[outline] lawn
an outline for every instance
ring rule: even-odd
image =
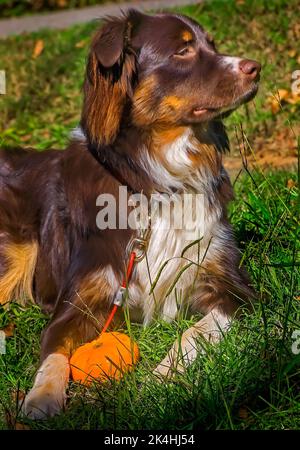
[[[293,333],[300,328],[299,255],[299,222],[298,171],[292,168],[291,161],[296,161],[300,146],[299,103],[286,100],[277,106],[273,97],[279,89],[291,92],[291,73],[300,67],[300,6],[296,0],[247,1],[211,0],[203,5],[183,8],[179,10],[200,21],[216,39],[221,52],[255,58],[263,63],[262,87],[255,101],[235,113],[226,121],[231,139],[233,154],[243,153],[243,157],[252,161],[251,170],[246,169],[234,180],[236,199],[231,205],[230,216],[247,267],[258,295],[255,313],[236,323],[219,347],[207,347],[207,353],[199,356],[187,373],[161,386],[151,375],[151,371],[166,352],[177,335],[197,320],[183,317],[172,325],[157,321],[147,328],[132,326],[130,331],[140,345],[141,360],[135,371],[119,383],[96,384],[88,390],[73,383],[70,387],[68,407],[64,414],[43,422],[21,421],[33,429],[206,429],[300,429],[300,344],[293,347]],[[51,146],[64,147],[70,131],[79,121],[81,102],[81,90],[86,53],[91,33],[96,25],[87,24],[59,32],[45,31],[0,41],[0,68],[7,71],[8,94],[0,97],[0,145],[33,145],[40,151]],[[7,340],[7,353],[0,358],[0,429],[20,427],[16,399],[29,389],[38,364],[40,332],[48,320],[35,305],[25,309],[14,302],[8,310],[0,310],[0,330],[10,325],[10,336]],[[280,157],[280,170],[264,170],[252,153],[259,154],[261,147],[266,147],[264,157]]]
[[[105,3],[108,3],[109,0],[0,0],[0,17],[13,17],[40,12],[59,11],[67,9],[75,8],[79,8],[89,6],[93,6]],[[122,0],[114,0],[113,3],[119,2]]]

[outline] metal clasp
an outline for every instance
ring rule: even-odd
[[[122,306],[123,303],[126,295],[127,289],[125,287],[121,286],[118,291],[114,299],[114,304],[118,306]]]
[[[127,258],[130,257],[130,256],[133,251],[136,253],[135,262],[141,262],[144,258],[145,257],[149,242],[149,238],[151,231],[151,224],[150,217],[149,215],[148,222],[148,228],[139,230],[138,232],[138,236],[132,236],[132,237],[129,242],[126,249]]]

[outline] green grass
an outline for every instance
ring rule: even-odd
[[[90,390],[71,383],[69,394],[70,399],[65,413],[50,420],[37,423],[24,420],[33,429],[216,429],[300,429],[300,355],[292,352],[292,332],[300,330],[299,269],[299,200],[297,187],[290,180],[297,182],[297,173],[270,172],[263,174],[259,169],[242,174],[235,183],[236,200],[231,204],[230,215],[243,256],[258,294],[258,301],[253,314],[236,323],[219,346],[208,347],[205,355],[199,355],[195,363],[188,371],[173,382],[158,384],[151,375],[151,371],[165,354],[176,337],[197,318],[181,319],[172,325],[157,321],[147,328],[132,325],[132,332],[141,349],[141,360],[136,369],[121,382],[95,385]],[[0,97],[0,142],[6,144],[31,143],[41,150],[49,146],[64,146],[70,129],[79,119],[81,100],[80,89],[87,46],[93,26],[86,25],[59,32],[45,32],[0,41],[0,66],[8,71],[8,95]],[[233,115],[227,122],[234,142],[234,127],[241,122],[251,145],[257,136],[268,136],[276,129],[288,128],[297,132],[296,114],[298,106],[287,105],[274,117],[265,104],[265,94],[270,91],[275,92],[278,87],[289,87],[291,71],[297,68],[296,58],[289,58],[287,49],[299,47],[299,41],[291,40],[289,32],[298,21],[299,7],[295,0],[247,1],[240,5],[235,2],[214,0],[204,5],[181,9],[186,13],[198,18],[218,39],[222,51],[237,54],[245,54],[263,61],[264,69],[261,91],[255,103]],[[16,324],[15,335],[7,340],[7,354],[0,358],[0,428],[12,427],[15,420],[19,420],[16,399],[19,391],[27,391],[32,385],[32,380],[38,364],[40,334],[48,319],[42,315],[37,305],[25,308],[13,303],[9,310],[0,309],[0,329],[11,323]],[[44,39],[46,49],[35,61],[31,56],[36,39]],[[78,42],[87,44],[78,47]]]

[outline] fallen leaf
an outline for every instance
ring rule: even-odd
[[[238,417],[244,420],[246,420],[249,416],[249,415],[248,411],[246,407],[240,407],[238,411]]]
[[[12,337],[14,334],[14,330],[16,325],[13,323],[9,323],[7,326],[0,330],[1,331],[3,331],[6,337]]]
[[[60,8],[64,8],[66,7],[68,3],[67,0],[57,0],[57,6]]]
[[[48,130],[44,130],[46,131],[42,132],[42,136],[47,139],[50,138],[50,132]]]
[[[276,97],[280,100],[284,100],[288,98],[290,94],[290,92],[288,90],[284,89],[278,89],[277,94],[276,92]]]
[[[288,51],[288,55],[290,58],[294,58],[295,57],[297,53],[295,49],[292,49]]]
[[[293,179],[289,179],[287,182],[287,188],[290,189],[296,186],[297,184]]]
[[[20,390],[13,390],[12,393],[12,398],[14,402],[21,403],[24,399],[26,395],[26,393],[24,391]]]
[[[8,410],[5,411],[5,415],[7,426],[8,428],[14,430],[30,430],[30,427],[27,425],[23,423],[16,421],[16,420],[13,414]]]
[[[282,104],[287,103],[293,105],[300,103],[300,95],[297,93],[295,93],[286,89],[277,89],[279,90],[274,93],[270,94],[267,99],[267,103],[270,105],[272,113],[275,114],[281,109]]]
[[[87,42],[86,40],[82,40],[78,42],[75,44],[76,49],[77,48],[82,48],[86,46]]]
[[[286,89],[280,89],[275,93],[271,93],[267,99],[267,103],[271,106],[271,110],[273,114],[276,114],[281,108],[281,103],[284,99],[288,97],[289,93]]]
[[[33,52],[33,58],[36,58],[40,56],[44,49],[44,41],[40,39],[36,41],[35,46]]]
[[[279,112],[280,108],[280,103],[274,100],[271,104],[271,110],[273,114],[277,114],[275,113]]]
[[[297,21],[294,25],[292,29],[295,38],[298,39],[300,38],[300,23]]]
[[[20,422],[16,422],[14,428],[14,430],[30,430],[30,427],[29,426],[25,424]]]
[[[31,140],[32,139],[32,135],[30,134],[26,134],[28,135],[25,135],[21,137],[22,142],[27,142]]]
[[[300,103],[300,94],[298,93],[296,93],[292,92],[290,97],[286,99],[286,102],[293,105]]]
[[[5,417],[7,426],[9,429],[13,429],[14,427],[15,422],[12,415],[9,410],[6,409],[5,412]]]

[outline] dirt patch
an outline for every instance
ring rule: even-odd
[[[292,170],[297,167],[298,161],[298,147],[297,136],[300,136],[300,129],[291,129],[290,126],[279,130],[275,130],[270,137],[262,136],[256,136],[252,145],[250,145],[246,140],[240,139],[238,144],[235,147],[233,153],[224,157],[224,165],[229,173],[236,173],[246,165],[249,169],[258,166],[263,169]]]

